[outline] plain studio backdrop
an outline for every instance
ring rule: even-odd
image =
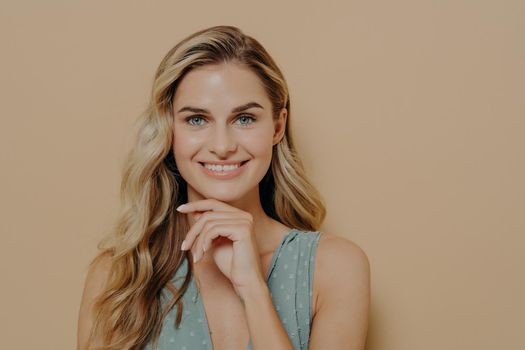
[[[524,349],[525,279],[525,1],[442,0],[360,1],[209,1],[8,1],[0,2],[0,76],[1,232],[0,255],[1,281],[0,322],[2,349],[75,349],[77,314],[88,262],[96,252],[96,244],[116,219],[121,164],[131,143],[135,120],[146,106],[155,69],[166,52],[181,39],[198,30],[219,24],[235,25],[261,42],[275,59],[287,79],[291,93],[293,130],[308,173],[325,197],[328,214],[322,230],[352,239],[366,251],[372,268],[372,306],[367,350]]]

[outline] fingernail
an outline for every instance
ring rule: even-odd
[[[182,210],[186,207],[186,204],[184,204],[179,206],[175,209],[180,212]]]
[[[185,250],[186,246],[186,242],[184,239],[181,245],[181,250]]]

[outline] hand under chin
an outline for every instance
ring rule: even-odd
[[[212,254],[213,258],[217,266],[220,270],[227,278],[231,280],[231,272],[233,252],[233,243],[228,238],[220,237],[213,241]]]

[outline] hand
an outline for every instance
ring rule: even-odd
[[[196,263],[206,251],[210,251],[216,264],[223,274],[231,281],[234,288],[239,296],[245,291],[261,283],[266,283],[262,271],[261,264],[253,229],[253,218],[251,214],[217,200],[213,199],[206,199],[187,203],[177,208],[179,212],[188,213],[203,212],[189,230],[183,243],[183,250],[191,249]]]

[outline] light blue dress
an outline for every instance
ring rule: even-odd
[[[313,281],[316,251],[321,231],[301,231],[293,228],[283,238],[278,248],[274,251],[266,279],[275,309],[295,349],[307,350],[312,320],[312,309]],[[183,296],[184,309],[180,329],[175,329],[174,324],[177,307],[173,308],[164,321],[161,331],[158,344],[158,350],[213,350],[209,327],[204,308],[197,286],[192,275],[187,291]],[[187,271],[187,262],[185,258],[172,280],[177,288],[181,286]],[[163,296],[171,298],[171,292],[163,292]],[[248,350],[252,350],[251,339],[248,344]],[[151,343],[143,349],[152,350]]]

